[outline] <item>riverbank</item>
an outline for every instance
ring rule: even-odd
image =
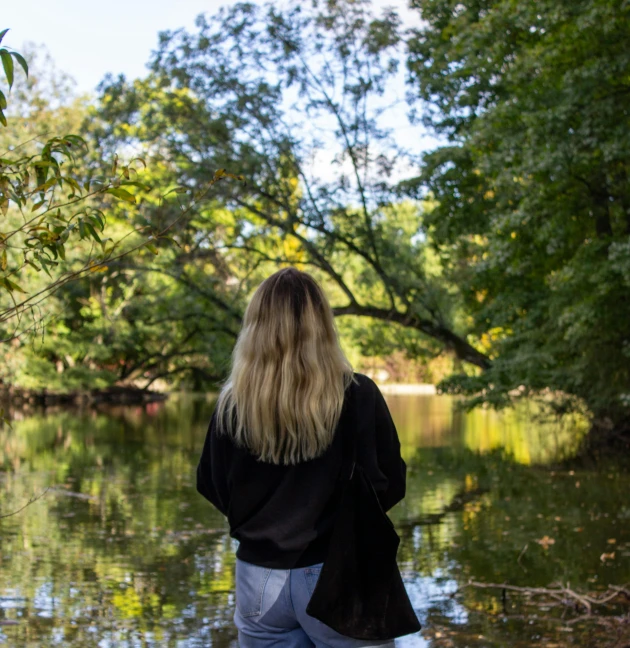
[[[178,392],[144,390],[133,386],[113,386],[106,389],[81,390],[67,393],[61,393],[45,390],[39,391],[16,388],[0,388],[0,406],[6,408],[21,408],[27,406],[43,407],[64,405],[73,406],[86,406],[100,404],[140,404],[166,400],[172,394]],[[382,383],[377,382],[379,388],[383,394],[399,395],[433,395],[437,393],[435,385],[426,384]]]
[[[38,391],[14,388],[8,388],[0,389],[0,406],[5,409],[30,407],[44,407],[61,405],[76,406],[86,406],[100,404],[141,404],[164,400],[168,398],[168,393],[146,390],[131,386],[113,386],[106,389],[83,390],[66,393],[51,392],[46,390]]]

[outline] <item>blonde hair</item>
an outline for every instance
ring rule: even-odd
[[[353,379],[353,371],[340,346],[331,308],[321,288],[311,276],[289,266],[275,273],[262,282],[255,292],[245,311],[242,328],[233,351],[231,372],[220,393],[216,409],[218,429],[230,435],[237,445],[246,447],[262,461],[278,464],[292,464],[316,458],[331,444],[341,414],[346,389]]]

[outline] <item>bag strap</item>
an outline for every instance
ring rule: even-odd
[[[353,476],[357,461],[357,455],[359,419],[358,402],[355,392],[357,386],[352,382],[349,388],[347,418],[348,424],[343,438],[342,457],[342,477],[343,481],[350,481]]]

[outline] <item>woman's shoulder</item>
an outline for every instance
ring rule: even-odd
[[[355,387],[356,392],[363,396],[368,396],[374,394],[378,390],[378,386],[376,384],[371,378],[366,375],[357,372],[353,372],[353,383]]]

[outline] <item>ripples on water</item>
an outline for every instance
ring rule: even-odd
[[[0,513],[14,510],[49,486],[47,494],[18,514],[0,521],[0,646],[94,648],[237,646],[232,624],[235,544],[228,536],[224,520],[195,490],[194,471],[213,406],[212,398],[180,394],[165,403],[82,412],[57,411],[15,418],[11,428],[0,428]],[[561,426],[536,422],[533,411],[457,413],[446,396],[387,396],[409,468],[407,499],[391,512],[402,537],[399,560],[411,599],[425,625],[423,634],[398,641],[400,647],[589,646],[602,631],[591,624],[567,624],[555,609],[541,610],[535,620],[514,596],[502,601],[499,592],[461,587],[470,580],[541,587],[560,581],[582,591],[630,581],[630,507],[627,496],[629,477],[614,470],[595,472],[533,468],[530,464],[545,464],[573,450],[584,424],[574,420]],[[455,498],[462,504],[459,509],[437,517]]]

